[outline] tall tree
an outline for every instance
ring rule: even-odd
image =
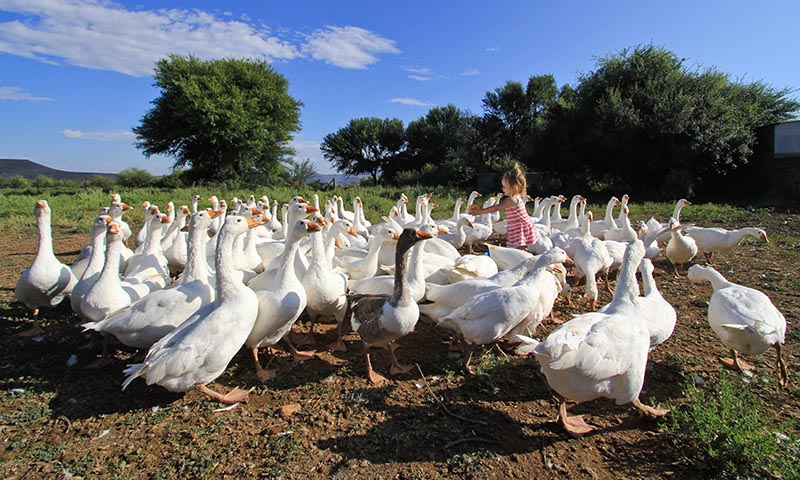
[[[340,129],[334,133],[326,135],[320,147],[325,158],[332,163],[337,171],[353,175],[368,174],[372,177],[373,183],[377,186],[379,174],[391,163],[403,154],[406,146],[404,125],[400,119],[359,118],[350,120],[347,126]]]
[[[265,62],[261,61],[233,59],[202,61],[192,56],[186,57],[172,55],[157,62],[155,72],[155,86],[160,88],[162,94],[152,102],[153,106],[143,117],[139,126],[133,129],[137,139],[136,145],[145,155],[164,154],[174,158],[174,167],[189,167],[188,176],[194,179],[259,179],[282,170],[281,162],[295,152],[288,146],[292,133],[300,129],[300,108],[303,104],[288,94],[288,81]]]

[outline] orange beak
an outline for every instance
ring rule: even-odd
[[[116,223],[110,223],[107,228],[107,232],[111,234],[119,234],[119,225]]]
[[[256,218],[245,218],[246,221],[249,229],[251,229],[262,224],[261,220]]]
[[[124,203],[122,203],[121,206],[123,211],[129,211],[133,209],[134,208]]]
[[[221,215],[222,213],[222,211],[221,210],[217,210],[207,209],[208,215],[213,219]]]
[[[306,213],[308,214],[319,211],[318,210],[318,209],[312,205],[306,203]]]
[[[42,209],[47,207],[47,202],[44,200],[38,200],[36,203],[36,208],[38,209]]]
[[[257,208],[251,208],[251,215],[256,216],[263,214],[263,211]]]
[[[398,233],[394,233],[393,232],[392,237],[394,240],[398,240],[400,235]]]
[[[307,232],[317,232],[321,230],[320,226],[313,222],[309,221],[307,225]]]
[[[187,225],[183,225],[185,226],[180,229],[181,232],[188,232],[189,230],[189,226]]]
[[[358,237],[359,236],[355,230],[353,226],[352,226],[348,229],[347,233],[354,237]]]
[[[428,232],[417,230],[416,234],[417,238],[422,239],[426,239],[433,238],[433,235]]]

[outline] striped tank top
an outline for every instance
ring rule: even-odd
[[[515,205],[505,210],[506,215],[508,235],[507,246],[513,248],[527,245],[538,241],[538,233],[526,209],[524,200],[518,195],[514,195]]]

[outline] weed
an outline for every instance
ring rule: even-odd
[[[293,460],[297,454],[297,446],[292,434],[283,434],[271,438],[264,442],[262,452],[266,462],[259,476],[262,478],[274,478],[281,477],[287,464]]]
[[[796,457],[800,452],[800,440],[788,437],[791,425],[781,425],[776,428],[764,424],[761,400],[748,389],[748,385],[733,376],[720,371],[719,379],[699,388],[689,379],[684,380],[683,388],[688,400],[684,405],[671,405],[673,412],[663,420],[664,429],[687,461],[697,468],[723,479],[756,478],[800,478],[800,466],[796,462]]]
[[[50,463],[60,457],[62,453],[65,445],[61,443],[57,445],[49,445],[34,449],[31,453],[31,460],[46,463]]]
[[[13,410],[0,415],[0,424],[13,425],[23,427],[28,427],[34,424],[39,423],[45,419],[49,418],[51,411],[48,405],[42,404],[28,403],[18,410]]]
[[[477,451],[457,454],[447,460],[447,464],[449,473],[469,479],[482,477],[481,473],[487,466],[486,461],[490,459],[494,458],[498,455],[493,452],[485,450],[479,450]]]

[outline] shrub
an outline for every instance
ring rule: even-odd
[[[149,172],[145,170],[137,168],[129,168],[119,172],[118,183],[121,187],[134,188],[151,187],[156,185],[157,178]]]
[[[788,437],[789,426],[765,426],[760,399],[748,389],[748,385],[739,379],[721,370],[719,378],[716,382],[709,381],[704,387],[697,387],[692,380],[685,380],[683,388],[688,400],[686,404],[678,406],[672,405],[673,412],[664,419],[664,428],[686,460],[698,469],[705,471],[717,478],[731,479],[748,478],[800,478],[800,468],[795,459],[800,452],[800,440]]]
[[[11,176],[6,182],[6,186],[9,188],[20,189],[26,189],[31,186],[31,182],[26,178],[19,175]]]
[[[39,174],[34,181],[34,186],[40,189],[49,188],[55,186],[57,182],[52,178],[45,175]]]
[[[111,178],[101,175],[95,175],[91,177],[85,180],[86,187],[91,186],[100,188],[107,193],[116,187],[116,182]]]

